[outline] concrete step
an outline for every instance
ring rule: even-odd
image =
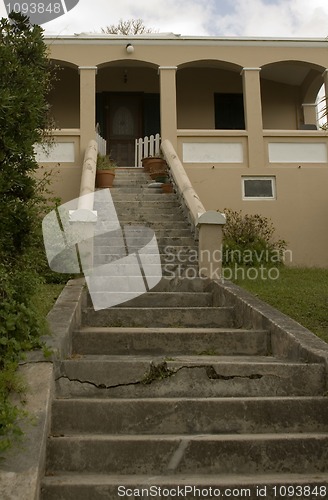
[[[325,389],[324,365],[293,363],[269,357],[253,356],[219,356],[211,355],[162,357],[148,356],[139,356],[73,355],[73,359],[60,361],[56,369],[56,386],[58,397],[134,398],[191,397],[232,397],[313,396],[323,396]]]
[[[96,282],[96,286],[98,286],[99,276],[102,277],[115,278],[115,284],[117,280],[121,281],[121,277],[128,278],[132,278],[136,276],[140,276],[139,266],[135,264],[123,264],[118,259],[113,262],[105,256],[97,256],[94,260],[94,266],[92,273],[92,280]],[[178,257],[173,263],[171,258],[168,263],[164,260],[161,261],[161,268],[159,268],[156,255],[153,257],[154,263],[151,262],[147,263],[147,270],[148,276],[157,277],[159,272],[161,276],[167,276],[172,277],[176,276],[181,277],[185,277],[192,279],[199,276],[198,264],[186,262],[182,263],[179,262]],[[147,254],[147,259],[151,259],[152,255]],[[116,286],[115,290],[120,290]],[[92,283],[90,288],[93,288]]]
[[[210,355],[267,355],[270,345],[270,338],[268,332],[260,330],[226,329],[220,328],[215,329],[195,328],[108,328],[84,327],[73,333],[72,349],[74,353],[83,354],[137,355],[142,354],[159,356],[170,355],[198,355],[202,353]]]
[[[191,279],[187,279],[182,277],[162,276],[157,284],[152,289],[152,291],[203,291],[206,283],[205,279],[198,277]],[[131,276],[129,277],[116,277],[115,282],[121,292],[140,291],[140,277]],[[93,281],[91,289],[96,292],[99,291],[104,291],[108,290],[110,292],[113,290],[111,281],[108,276],[102,276],[100,275]]]
[[[172,207],[168,206],[168,207],[164,206],[160,207],[156,206],[155,207],[147,206],[142,205],[138,207],[122,206],[118,206],[115,202],[115,207],[118,214],[120,218],[127,217],[131,217],[131,215],[135,216],[136,214],[139,215],[139,214],[146,217],[151,216],[155,213],[162,215],[175,216],[173,215],[181,214],[185,217],[184,213],[181,207]]]
[[[140,186],[131,184],[131,186],[125,186],[127,185],[120,187],[121,186],[116,187],[115,180],[113,185],[114,186],[110,189],[112,196],[114,192],[116,196],[120,196],[124,197],[124,195],[129,193],[130,194],[142,195],[147,194],[155,194],[158,196],[165,196],[165,195],[162,191],[161,187],[148,186],[148,185],[141,187]]]
[[[212,304],[212,294],[204,292],[148,292],[124,303],[124,307],[140,307],[144,308],[161,307],[210,307]]]
[[[165,229],[156,230],[154,231],[158,244],[159,248],[163,248],[167,254],[171,255],[172,254],[182,253],[184,255],[189,255],[194,257],[196,251],[198,254],[198,247],[197,242],[195,242],[189,230],[170,229],[164,230]],[[97,255],[113,253],[113,248],[122,245],[122,238],[118,237],[117,233],[111,237],[110,233],[103,235],[95,236],[94,241],[94,254]],[[141,247],[145,245],[150,241],[149,237],[140,235],[140,226],[138,230],[129,231],[129,236],[135,240]],[[170,240],[171,241],[171,245],[161,245],[163,241],[165,243]],[[179,246],[180,238],[183,243],[190,242],[190,244],[180,245]],[[134,239],[134,232],[136,240]]]
[[[151,201],[145,199],[141,199],[137,201],[133,200],[118,199],[116,196],[115,201],[115,207],[119,210],[125,207],[129,210],[137,210],[141,208],[148,209],[160,210],[165,208],[168,209],[180,209],[181,207],[180,203],[175,199],[170,198],[168,201],[166,198],[159,197],[155,200]]]
[[[328,436],[318,433],[296,434],[284,435],[268,434],[220,435],[178,435],[166,436],[150,435],[146,436],[140,435],[131,436],[127,435],[80,435],[60,437],[50,437],[48,442],[46,466],[47,473],[56,474],[64,472],[70,472],[114,474],[163,474],[172,473],[189,474],[197,471],[198,474],[232,474],[277,473],[281,472],[300,473],[306,470],[308,474],[328,472]]]
[[[162,264],[176,264],[178,263],[196,265],[198,261],[198,255],[197,248],[193,248],[190,252],[186,253],[182,247],[176,247],[164,248],[162,253],[158,253],[155,248],[146,248],[143,250],[141,245],[141,250],[144,255],[154,256],[159,257]],[[123,246],[121,249],[118,247],[112,248],[108,246],[94,247],[94,264],[98,265],[115,262],[119,265],[119,260],[126,257],[128,255],[127,251]],[[157,264],[157,257],[156,262]]]
[[[139,175],[129,176],[131,175],[118,176],[116,174],[113,186],[114,188],[119,187],[126,187],[124,186],[130,187],[132,186],[141,187],[149,185],[152,181],[148,177],[144,176],[137,176]]]
[[[99,274],[87,279],[89,292],[92,296],[92,308],[96,299],[98,304],[97,309],[106,309],[115,305],[121,304],[125,308],[125,302],[131,300],[132,293],[135,297],[150,293],[146,291],[145,284],[141,275],[137,276],[113,276],[101,274],[104,270],[101,266],[93,270]],[[168,292],[176,291],[172,282],[184,282],[180,291],[194,291],[194,285],[190,284],[190,288],[188,288],[187,283],[197,281],[199,285],[198,291],[201,291],[205,279],[199,277],[198,269],[189,267],[184,270],[178,267],[174,271],[171,266],[157,277],[148,275],[147,282],[148,288],[153,292],[165,291]],[[85,304],[91,306],[89,299]],[[97,326],[114,326],[112,325],[94,325]],[[166,322],[166,326],[170,327],[170,324]],[[186,274],[190,279],[185,279]]]
[[[305,433],[309,432],[328,433],[328,400],[324,397],[305,397],[301,398],[281,397],[269,398],[182,398],[178,400],[173,398],[143,399],[122,399],[118,400],[102,399],[55,399],[52,406],[52,435],[97,434],[154,435],[176,434],[213,434],[211,435],[262,433]]]
[[[184,234],[176,236],[170,236],[172,230],[177,231],[179,230],[174,227],[165,229],[164,227],[153,227],[159,249],[163,249],[167,253],[182,251],[188,253],[194,253],[195,250],[199,250],[195,241],[191,235],[185,236]],[[111,233],[106,233],[101,235],[95,236],[94,241],[94,247],[110,246],[112,252],[117,248],[122,248],[122,237],[117,235],[111,235]],[[135,244],[132,249],[138,250],[150,242],[150,238],[146,229],[145,235],[141,234],[135,236]],[[133,234],[139,232],[134,229],[131,233],[129,229],[129,236],[132,238]],[[145,226],[151,227],[150,223]],[[131,247],[130,243],[129,247]]]
[[[182,229],[188,229],[189,227],[188,223],[184,220],[176,221],[174,222],[170,220],[158,221],[151,221],[147,220],[139,221],[133,221],[129,219],[123,220],[119,219],[120,224],[125,227],[130,226],[139,227],[139,231],[141,226],[149,227],[156,230],[160,230],[175,229],[175,230]]]
[[[187,224],[185,216],[181,211],[174,212],[168,211],[168,213],[160,213],[152,211],[146,212],[137,211],[132,214],[125,212],[119,214],[119,219],[122,224],[127,223],[131,223],[136,224],[141,222],[139,221],[158,222],[171,222],[171,223],[184,221],[186,225]]]
[[[328,489],[327,473],[316,473],[314,474],[292,474],[288,473],[270,474],[256,474],[248,475],[227,473],[223,476],[204,474],[170,474],[158,476],[136,475],[80,474],[69,474],[47,477],[43,480],[42,489],[42,500],[101,500],[105,499],[114,500],[120,497],[131,498],[163,498],[162,494],[170,500],[181,497],[190,500],[205,498],[237,498],[247,498],[254,500],[262,497],[268,500],[274,500],[293,497],[286,495],[295,493],[294,498],[302,498],[312,500],[317,500],[326,496]],[[304,491],[306,496],[301,496]]]
[[[233,327],[233,308],[229,307],[199,307],[195,308],[181,307],[154,307],[150,308],[140,307],[116,307],[109,309],[101,310],[96,312],[91,309],[84,310],[82,322],[86,326],[109,326],[132,327],[200,327],[206,328],[219,327]]]
[[[146,202],[153,201],[168,202],[172,202],[176,203],[177,199],[176,194],[173,193],[165,194],[159,191],[155,194],[154,189],[150,188],[145,189],[140,192],[125,192],[121,190],[116,190],[112,188],[110,191],[114,202],[119,201],[141,201]]]

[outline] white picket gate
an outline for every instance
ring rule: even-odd
[[[156,156],[160,154],[160,141],[161,139],[159,134],[147,136],[143,137],[145,138],[140,138],[135,140],[135,167],[141,167],[142,165],[141,159],[150,156]]]
[[[99,128],[97,125],[96,130],[96,140],[98,147],[98,153],[103,156],[107,155],[106,154],[107,148],[106,140],[99,134]]]

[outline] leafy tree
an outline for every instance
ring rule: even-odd
[[[127,35],[134,35],[154,33],[158,31],[151,28],[147,28],[144,23],[142,19],[138,18],[139,19],[130,19],[126,20],[120,19],[117,25],[113,24],[105,28],[101,28],[102,33],[110,34]]]
[[[50,86],[51,76],[47,48],[43,39],[43,30],[37,25],[31,26],[27,17],[12,13],[8,19],[0,19],[0,451],[6,448],[10,440],[8,433],[14,434],[20,430],[14,422],[17,414],[8,397],[13,386],[11,373],[13,373],[23,351],[39,345],[39,337],[44,331],[45,326],[35,308],[33,299],[41,280],[37,269],[40,252],[39,230],[41,223],[39,216],[40,204],[40,195],[34,173],[38,167],[32,146],[43,139],[44,131],[48,126],[48,111],[47,96]]]

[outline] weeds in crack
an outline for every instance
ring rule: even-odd
[[[169,369],[165,360],[163,362],[157,365],[156,365],[152,362],[151,361],[149,369],[146,373],[141,381],[141,383],[145,385],[150,384],[154,381],[157,380],[162,380],[171,377],[174,373],[175,375],[175,370]]]

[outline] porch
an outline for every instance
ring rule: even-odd
[[[61,61],[54,61],[60,68],[59,79],[49,97],[53,113],[61,138],[79,130],[80,151],[77,160],[80,164],[89,139],[95,137],[95,125],[98,124],[100,134],[107,142],[107,151],[120,166],[133,166],[135,162],[135,140],[145,136],[160,134],[162,138],[170,140],[184,162],[189,163],[192,155],[192,163],[213,163],[243,166],[250,168],[264,168],[271,164],[297,162],[305,157],[306,163],[321,164],[327,162],[326,141],[325,132],[319,129],[318,110],[318,97],[320,89],[327,85],[327,71],[317,65],[299,61],[270,63],[261,67],[244,67],[231,63],[211,60],[195,61],[175,66],[160,66],[143,61],[125,60],[105,62],[97,66],[74,66]],[[200,152],[206,150],[206,143],[210,149],[204,155]]]

